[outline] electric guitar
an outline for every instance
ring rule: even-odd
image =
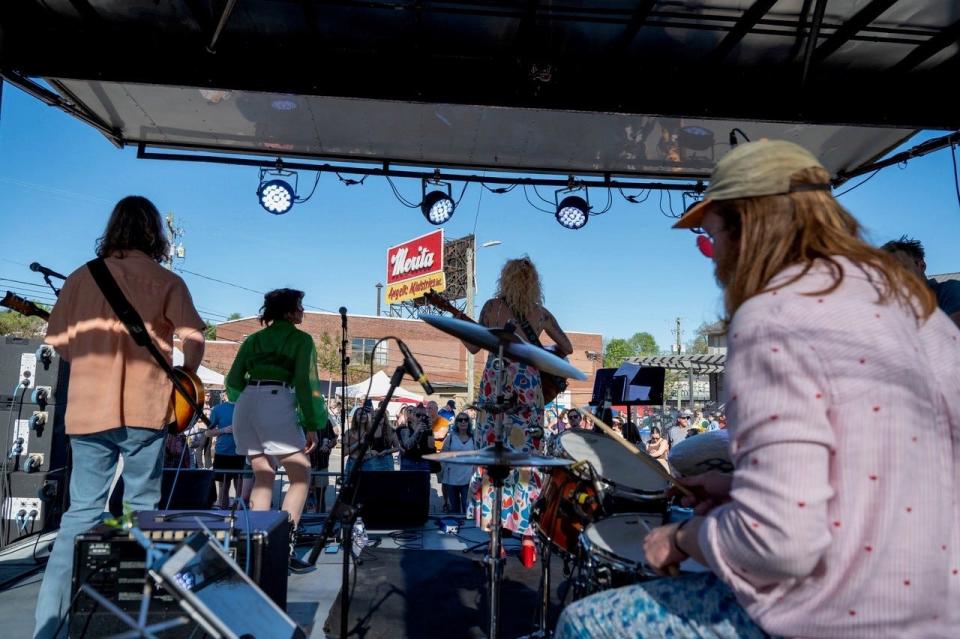
[[[35,316],[40,318],[45,321],[49,320],[50,313],[36,304],[16,295],[7,290],[5,297],[0,302],[0,306],[8,308],[25,316]]]
[[[173,434],[179,434],[192,427],[198,419],[210,426],[209,421],[202,411],[203,402],[205,397],[205,388],[199,377],[194,373],[176,365],[173,369],[173,373],[190,396],[188,401],[175,387],[172,392],[171,400],[171,413],[173,420],[168,426],[168,430]],[[25,316],[33,316],[38,317],[45,321],[49,320],[50,312],[29,301],[8,291],[0,302],[0,306],[8,308]]]
[[[541,372],[541,384],[545,404],[549,403],[567,388],[567,379],[549,373]],[[431,289],[423,295],[425,301],[439,309],[447,312],[457,319],[474,323],[478,323],[466,314],[455,307],[447,300]],[[555,354],[551,348],[540,346],[545,350]]]

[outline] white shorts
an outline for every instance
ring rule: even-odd
[[[305,436],[298,423],[295,395],[290,388],[279,386],[247,386],[237,400],[233,421],[234,435],[237,454],[249,456],[261,454],[282,456],[301,451],[306,445]]]

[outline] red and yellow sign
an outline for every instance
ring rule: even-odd
[[[441,293],[445,288],[445,274],[443,270],[443,251],[444,241],[443,228],[389,248],[387,258],[386,298],[388,303],[397,303],[419,297],[431,289]]]

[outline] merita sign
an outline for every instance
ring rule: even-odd
[[[443,253],[444,241],[443,228],[389,248],[387,256],[386,299],[388,303],[398,303],[419,297],[430,290],[441,292],[446,288],[445,274],[443,268]]]

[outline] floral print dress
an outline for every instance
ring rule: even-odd
[[[521,363],[505,360],[504,393],[507,398],[517,395],[519,410],[504,415],[504,445],[509,449],[527,453],[536,451],[532,436],[526,430],[542,427],[544,414],[544,403],[539,371],[534,367]],[[531,507],[539,497],[542,484],[542,474],[530,468],[514,468],[505,479],[500,513],[502,528],[518,535],[533,536],[530,524]],[[468,517],[475,517],[479,527],[488,531],[492,524],[495,498],[495,488],[483,468],[478,468],[471,482],[472,502],[467,512]],[[496,401],[496,372],[493,367],[495,357],[491,354],[486,363],[480,388],[480,402]],[[496,441],[496,416],[485,411],[477,426],[478,449],[491,445]]]

